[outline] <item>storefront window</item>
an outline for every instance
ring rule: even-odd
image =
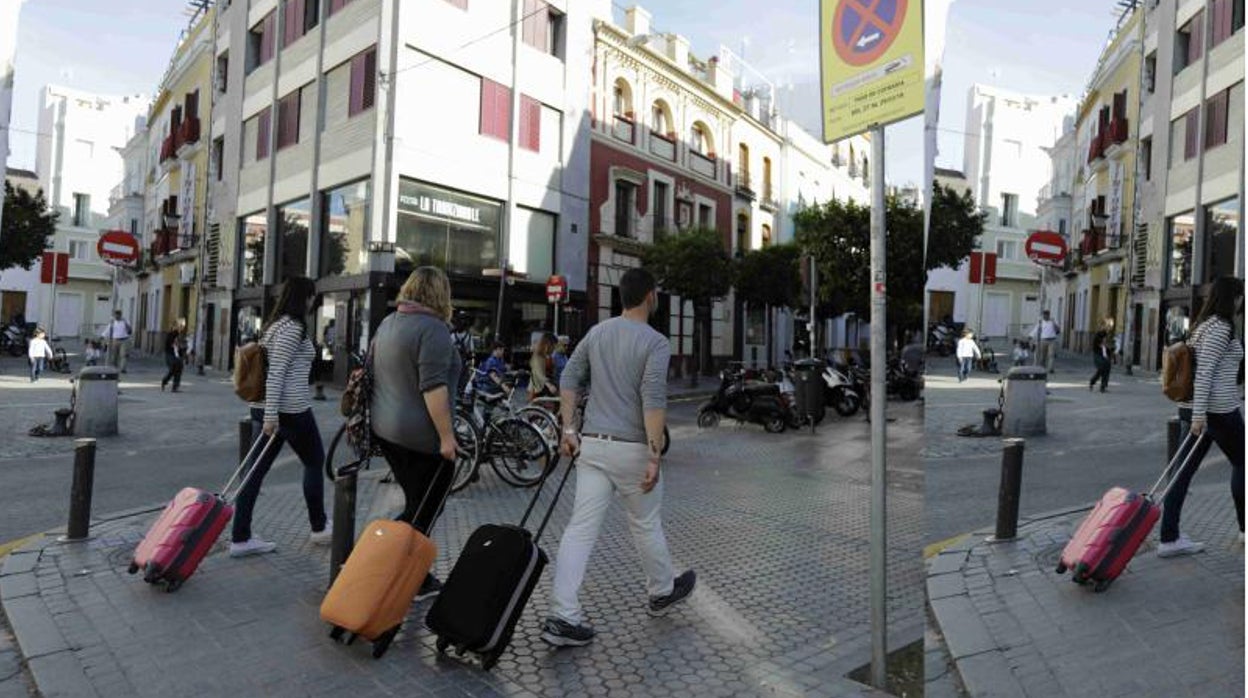
[[[1221,276],[1234,276],[1235,272],[1236,251],[1237,241],[1240,234],[1239,207],[1239,198],[1233,198],[1206,207],[1206,248],[1205,257],[1207,261],[1205,279],[1211,281]]]
[[[1174,287],[1183,287],[1190,286],[1192,282],[1192,247],[1195,224],[1195,219],[1193,214],[1189,212],[1172,218],[1168,221],[1167,230],[1169,241],[1169,286]]]
[[[305,198],[281,206],[278,210],[278,214],[281,227],[281,260],[279,281],[298,276],[307,276],[307,264],[311,211],[311,199]]]
[[[259,212],[241,218],[239,223],[240,235],[243,241],[242,250],[241,278],[240,282],[242,287],[252,287],[262,285],[264,281],[264,269],[265,247],[267,232],[267,215],[263,212]]]
[[[395,255],[396,271],[423,265],[439,266],[451,273],[479,276],[484,269],[499,267],[498,245],[501,215],[501,207],[499,203],[401,179],[398,209],[399,214]]]
[[[320,278],[357,274],[365,272],[367,228],[369,224],[369,181],[365,180],[340,187],[322,194],[323,210],[320,261]]]
[[[237,329],[237,341],[240,346],[250,342],[258,340],[263,323],[260,307],[248,305],[238,308],[236,313]]]
[[[512,240],[510,246],[513,251],[512,267],[517,271],[527,273],[529,281],[543,283],[552,275],[554,267],[554,256],[556,216],[546,212],[521,208],[517,212],[516,239]]]

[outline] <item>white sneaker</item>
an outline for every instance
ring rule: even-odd
[[[1203,543],[1192,541],[1182,534],[1175,541],[1167,543],[1165,542],[1160,543],[1157,549],[1157,556],[1163,558],[1198,553],[1202,551],[1205,547]]]
[[[237,558],[274,552],[277,547],[275,543],[259,539],[254,537],[242,543],[232,542],[229,553],[231,557]]]
[[[332,541],[332,532],[333,530],[332,523],[327,522],[325,528],[319,532],[314,531],[309,534],[309,541],[314,545],[330,545]]]

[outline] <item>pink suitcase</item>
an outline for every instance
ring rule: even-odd
[[[255,441],[247,455],[218,495],[192,486],[182,489],[166,507],[135,550],[129,570],[132,575],[142,570],[144,580],[150,584],[163,584],[167,592],[174,592],[193,574],[216,542],[222,531],[232,517],[234,511],[233,500],[245,485],[254,470],[255,463],[277,443],[276,439],[261,437]],[[255,455],[261,443],[266,444],[260,456]],[[237,481],[237,487],[232,496],[228,493]]]
[[[1189,433],[1159,479],[1147,493],[1137,493],[1118,487],[1109,489],[1081,524],[1063,550],[1056,572],[1061,574],[1071,570],[1073,582],[1080,584],[1091,584],[1096,592],[1104,591],[1125,569],[1160,517],[1161,509],[1158,503],[1162,501],[1181,471],[1189,467],[1196,446],[1204,436],[1193,439]],[[1157,491],[1164,481],[1165,487],[1158,496]]]

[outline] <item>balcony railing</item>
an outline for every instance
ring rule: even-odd
[[[652,130],[649,147],[651,153],[666,160],[675,161],[676,157],[676,145],[675,140],[660,133]]]
[[[630,144],[635,144],[635,137],[636,127],[633,121],[623,116],[616,115],[614,121],[612,134],[615,138]]]
[[[717,175],[717,160],[692,150],[689,151],[690,161],[690,168],[695,172],[711,179],[715,179]]]
[[[1094,228],[1083,231],[1080,242],[1079,251],[1084,258],[1109,250],[1118,249],[1120,244],[1119,236],[1111,233],[1105,228]]]
[[[187,117],[182,122],[176,134],[175,143],[175,151],[183,146],[198,142],[200,138],[200,120],[196,117]]]
[[[154,239],[150,246],[151,256],[157,258],[166,256],[182,250],[194,250],[198,241],[198,236],[193,234],[185,235],[180,235],[177,229],[161,229],[153,232]]]
[[[740,195],[748,199],[752,200],[756,198],[756,194],[752,187],[750,173],[747,171],[743,171],[736,174],[735,190]]]
[[[1114,145],[1123,143],[1129,138],[1129,125],[1127,117],[1121,117],[1111,121],[1108,130],[1105,135],[1104,149],[1107,150]]]
[[[779,204],[775,199],[771,191],[764,191],[760,204],[761,208],[774,212],[779,210]]]
[[[175,137],[172,133],[162,140],[159,156],[159,162],[163,163],[176,157]]]

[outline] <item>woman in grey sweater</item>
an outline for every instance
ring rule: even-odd
[[[456,443],[452,426],[453,394],[449,387],[457,385],[462,366],[452,343],[449,324],[452,315],[449,280],[439,268],[421,266],[412,273],[399,292],[398,308],[381,323],[376,334],[372,359],[374,375],[371,414],[373,431],[404,495],[405,507],[399,518],[428,535],[453,482]],[[440,583],[430,574],[417,597],[425,598],[440,590]],[[424,508],[419,507],[428,494]]]

